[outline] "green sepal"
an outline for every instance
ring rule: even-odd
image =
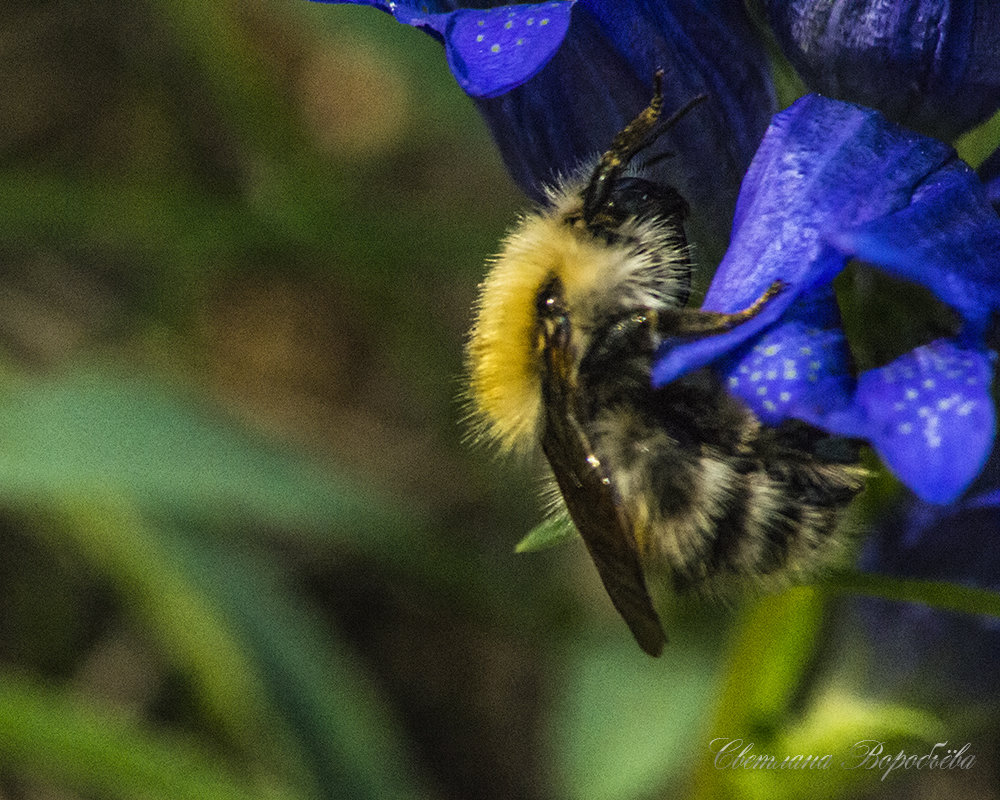
[[[527,553],[541,551],[561,545],[577,538],[576,530],[568,519],[560,517],[556,517],[547,519],[535,527],[516,544],[515,553]]]

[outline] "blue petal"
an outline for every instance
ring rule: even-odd
[[[993,489],[970,497],[963,501],[963,507],[970,509],[984,509],[989,508],[995,511],[1000,510],[1000,488]]]
[[[995,521],[991,528],[992,536],[1000,530],[1000,447],[994,447],[983,469],[961,497],[948,505],[934,504],[912,497],[905,499],[897,510],[893,512],[892,533],[898,536],[898,541],[906,548],[921,547],[925,545],[934,546],[934,542],[928,542],[925,537],[934,536],[933,529],[943,527],[947,529],[952,526],[956,518],[966,512],[987,512]],[[1000,570],[991,573],[991,578],[1000,588]],[[992,547],[990,552],[996,552],[1000,558],[1000,549]],[[953,579],[971,576],[949,575]],[[868,566],[877,566],[870,559]],[[950,536],[958,532],[953,529]]]
[[[868,371],[859,376],[855,403],[859,414],[850,423],[831,415],[823,426],[847,435],[861,436],[869,441],[885,463],[920,499],[930,503],[949,503],[958,498],[980,472],[990,453],[995,433],[995,413],[990,388],[994,354],[981,350],[966,349],[948,340],[939,340],[904,355],[885,367]]]
[[[719,4],[696,0],[650,3],[639,0],[578,0],[565,41],[550,63],[526,84],[500,97],[478,101],[512,176],[527,193],[540,199],[543,185],[574,170],[608,148],[613,138],[650,99],[653,73],[658,68],[665,70],[664,93],[667,112],[704,93],[709,97],[650,149],[649,157],[668,151],[676,155],[648,169],[651,178],[675,186],[692,208],[690,232],[704,260],[717,260],[727,242],[738,185],[775,107],[768,62],[741,4]]]
[[[765,0],[767,15],[783,51],[812,90],[880,109],[892,120],[929,134],[948,139],[988,118],[1000,105],[1000,3],[969,0],[911,0],[904,2],[870,0]]]
[[[989,323],[990,315],[1000,308],[1000,219],[987,198],[985,189],[972,170],[962,162],[954,160],[933,173],[914,189],[910,203],[902,209],[830,236],[845,253],[874,264],[889,274],[927,286],[943,301],[959,312],[969,326],[970,335],[981,333]]]
[[[712,361],[733,393],[743,399],[768,424],[793,416],[835,433],[868,440],[904,483],[929,502],[950,502],[980,471],[994,438],[994,410],[989,391],[993,355],[977,346],[990,314],[1000,308],[1000,222],[973,173],[943,144],[899,129],[874,111],[811,95],[776,117],[750,167],[738,203],[732,241],[702,307],[728,313],[748,307],[777,279],[789,284],[757,317],[727,333],[693,342],[665,342],[653,368],[653,381],[658,387]],[[848,353],[828,283],[855,254],[897,276],[923,283],[961,313],[967,324],[961,342],[938,342],[917,349],[886,366],[851,379]]]
[[[774,281],[779,279],[794,285],[827,281],[847,260],[826,252],[834,235],[908,205],[915,186],[954,157],[949,146],[902,130],[890,124],[876,111],[810,94],[774,118],[744,180],[736,210],[732,242],[706,297],[705,308],[732,312],[748,305]]]
[[[667,343],[653,369],[654,385],[663,385],[733,350],[774,322],[804,293],[828,283],[845,265],[850,254],[833,245],[840,233],[907,206],[916,186],[954,157],[948,145],[900,130],[875,111],[809,94],[774,118],[747,172],[738,200],[730,245],[713,279],[702,307],[731,313],[748,307],[775,281],[783,281],[789,287],[752,320],[727,333],[692,343]]]
[[[419,28],[444,42],[448,64],[459,85],[471,96],[492,97],[506,92],[530,79],[549,61],[561,45],[569,27],[571,10],[576,0],[550,0],[544,3],[505,5],[487,9],[451,9],[452,3],[440,2],[405,3],[388,0],[331,0],[376,7],[391,14],[401,23]]]
[[[446,52],[449,66],[460,86],[470,95],[487,98],[503,94],[529,80],[548,63],[562,43],[570,24],[571,10],[576,0],[499,7],[485,10],[461,10],[450,15],[445,33]]]
[[[330,4],[350,4],[371,6],[391,15],[400,23],[422,29],[436,38],[443,41],[443,34],[448,15],[451,10],[446,3],[434,0],[419,3],[395,2],[395,0],[311,0],[315,2]]]
[[[811,418],[850,403],[855,381],[849,370],[850,358],[833,292],[828,288],[796,303],[784,316],[781,323],[767,330],[752,343],[721,363],[718,369],[724,377],[730,393],[743,399],[765,424],[776,424],[789,417]]]
[[[429,2],[411,3],[405,2],[395,2],[395,0],[312,0],[316,2],[331,4],[350,4],[363,5],[377,8],[394,16],[398,15],[404,18],[408,15],[427,15],[433,13],[442,13],[452,10],[439,0],[429,0]]]

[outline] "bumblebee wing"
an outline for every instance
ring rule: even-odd
[[[550,405],[542,445],[567,506],[570,516],[580,533],[613,604],[627,624],[640,647],[649,655],[659,656],[666,640],[659,616],[655,610],[647,587],[632,528],[602,465],[592,452],[588,438],[573,415],[565,407],[556,411]]]

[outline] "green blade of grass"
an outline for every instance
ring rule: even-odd
[[[161,800],[295,800],[302,797],[265,781],[256,783],[216,763],[188,741],[151,730],[127,718],[91,706],[62,691],[41,687],[9,674],[0,675],[0,760],[5,767],[29,776],[109,798]]]
[[[795,587],[779,594],[765,597],[749,606],[744,612],[742,621],[734,630],[729,656],[709,733],[704,741],[745,736],[770,735],[777,730],[799,693],[800,686],[812,659],[825,606],[821,593],[810,587]],[[694,773],[692,798],[717,800],[729,796],[724,774],[715,768],[706,748]]]
[[[482,575],[471,558],[457,548],[413,546],[426,529],[418,514],[395,499],[335,469],[246,430],[209,405],[176,388],[148,378],[123,377],[116,371],[103,373],[90,369],[30,382],[10,375],[0,391],[0,500],[21,505],[63,497],[123,497],[147,519],[200,526],[206,533],[238,532],[242,535],[295,537],[314,545],[345,552],[474,598]]]
[[[165,660],[190,679],[202,710],[234,743],[246,750],[256,747],[276,748],[273,737],[261,735],[259,723],[268,706],[266,689],[253,664],[223,618],[206,600],[186,568],[170,550],[162,534],[121,498],[65,495],[49,497],[33,510],[34,530],[56,550],[72,554],[110,583],[139,627],[153,639]]]
[[[200,584],[210,603],[225,617],[261,676],[273,705],[297,739],[299,749],[316,780],[321,796],[337,800],[343,797],[371,800],[421,797],[402,732],[365,672],[336,631],[314,619],[295,599],[274,573],[258,561],[229,549],[225,552],[206,541],[175,531],[171,539],[192,577]]]
[[[246,756],[291,782],[307,788],[309,796],[371,800],[419,797],[409,766],[403,736],[375,690],[334,630],[311,623],[274,577],[255,560],[198,533],[144,520],[120,502],[64,499],[50,502],[40,521],[57,547],[70,543],[101,574],[111,581],[140,626],[152,636],[164,657],[191,680],[203,708]]]

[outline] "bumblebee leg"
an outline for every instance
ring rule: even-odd
[[[759,314],[771,300],[783,291],[786,285],[781,281],[775,281],[752,305],[738,312],[727,313],[690,309],[682,309],[672,312],[661,312],[658,328],[662,336],[688,336],[695,337],[712,335],[726,332]]]
[[[765,305],[771,300],[783,291],[786,286],[784,282],[779,280],[772,283],[764,293],[748,308],[738,312],[722,315],[733,320],[729,327],[733,327],[755,316],[762,311]]]

